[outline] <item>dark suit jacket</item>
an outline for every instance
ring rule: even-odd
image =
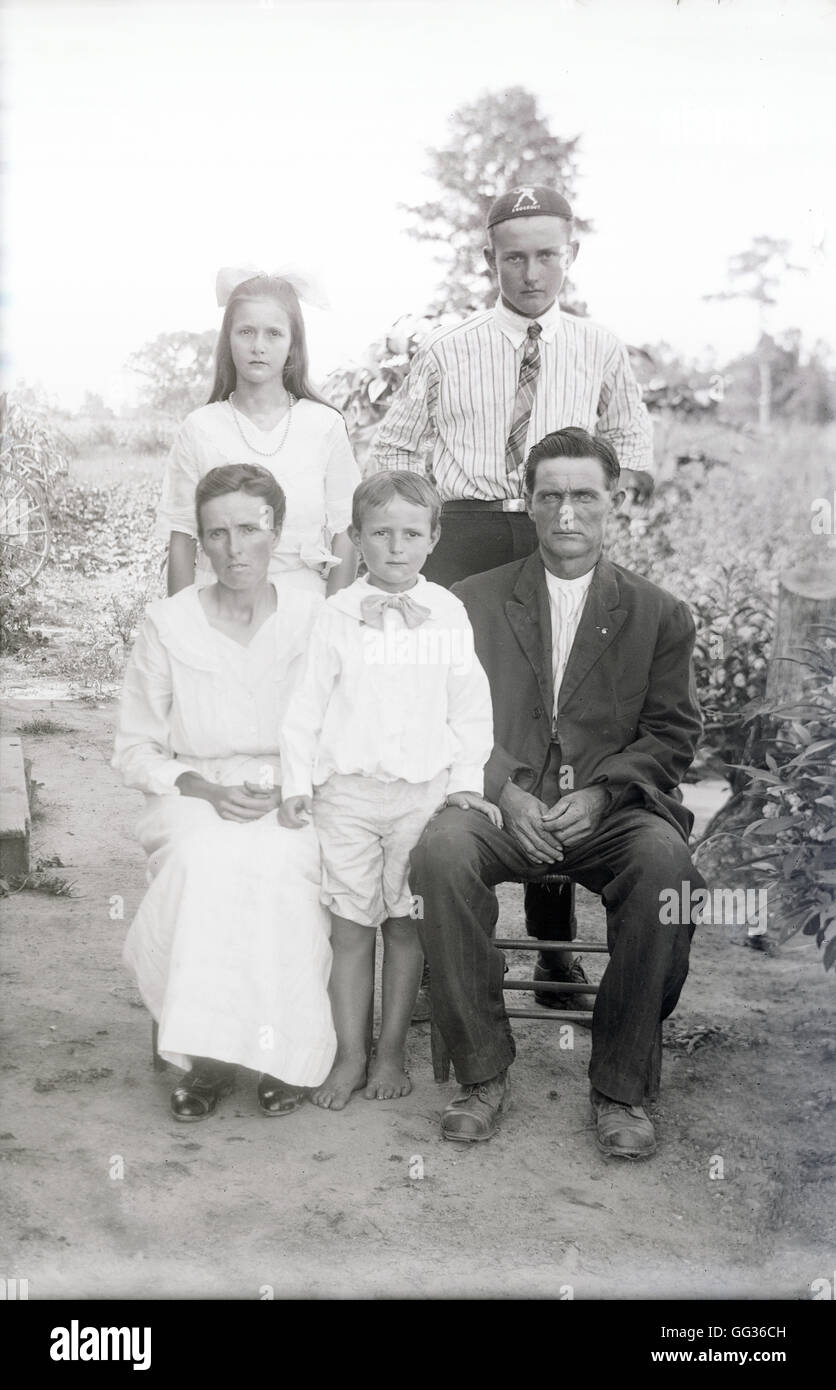
[[[485,774],[485,794],[495,802],[509,776],[523,789],[539,796],[549,762],[552,738],[560,745],[559,763],[571,769],[574,790],[599,782],[612,792],[611,810],[623,804],[641,804],[665,818],[687,836],[694,819],[673,793],[692,760],[701,728],[691,658],[696,630],[687,605],[644,578],[603,558],[598,561],[560,689],[556,726],[552,729],[553,695],[551,621],[544,566],[538,551],[528,558],[468,578],[452,587],[467,609],[474,632],[476,652],[488,675],[493,699],[495,744]]]

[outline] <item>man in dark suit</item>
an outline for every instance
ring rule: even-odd
[[[509,1094],[508,1068],[516,1052],[502,996],[504,958],[491,941],[498,913],[495,884],[523,872],[561,870],[601,896],[607,911],[609,960],[596,1000],[592,1023],[591,1100],[600,1148],[609,1155],[637,1158],[655,1152],[655,1132],[643,1104],[651,1082],[660,1021],[673,1011],[686,976],[693,924],[688,892],[704,886],[686,848],[692,818],[675,793],[693,757],[701,727],[691,666],[695,629],[688,607],[661,588],[601,557],[607,517],[621,502],[618,459],[610,443],[574,426],[548,434],[527,456],[525,499],[538,536],[538,551],[529,557],[464,580],[453,588],[468,608],[478,656],[492,684],[495,745],[486,769],[485,793],[503,812],[503,830],[475,810],[445,809],[431,821],[412,856],[411,886],[423,905],[419,929],[432,980],[434,1015],[449,1049],[461,1089],[441,1117],[444,1137],[461,1141],[490,1139]],[[670,923],[671,888],[687,907],[680,922]]]

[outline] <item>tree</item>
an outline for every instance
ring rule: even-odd
[[[79,415],[98,420],[115,420],[115,412],[105,404],[102,395],[86,389],[79,410]]]
[[[758,395],[761,372],[765,360],[769,366],[771,416],[814,424],[826,424],[836,418],[836,374],[829,362],[829,350],[824,343],[818,341],[812,349],[803,354],[801,332],[794,327],[774,337],[764,333],[755,352],[744,355],[729,364],[726,370],[731,384],[727,399],[727,406],[730,412],[738,417],[751,414],[751,403]]]
[[[161,334],[128,357],[126,368],[145,378],[141,391],[143,403],[154,411],[179,417],[207,401],[211,386],[212,362],[217,335],[215,330],[207,330],[201,333],[184,331]]]
[[[790,263],[790,242],[763,235],[754,237],[750,248],[729,258],[727,276],[730,286],[726,290],[703,296],[707,301],[747,299],[757,306],[759,336],[756,351],[760,385],[758,401],[759,426],[764,433],[770,427],[772,407],[772,378],[774,342],[766,331],[767,310],[777,303],[777,291],[785,274],[795,272],[806,273],[803,267]]]
[[[483,96],[457,109],[449,119],[450,139],[444,147],[429,150],[430,173],[441,188],[440,198],[417,206],[401,205],[418,221],[407,233],[419,240],[440,243],[452,252],[431,313],[464,312],[493,303],[496,291],[482,256],[487,210],[498,195],[516,186],[539,183],[554,187],[573,202],[579,136],[566,141],[552,135],[533,94],[520,86]],[[566,307],[585,313],[585,306],[572,300],[571,286],[566,282],[561,297]],[[591,223],[576,218],[577,230],[590,231]]]

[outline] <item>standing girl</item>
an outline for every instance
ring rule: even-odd
[[[361,479],[341,414],[322,399],[310,385],[304,325],[296,292],[288,278],[228,269],[218,272],[218,303],[226,306],[216,351],[216,375],[209,403],[189,414],[177,435],[166,465],[158,528],[169,540],[168,589],[170,595],[194,583],[201,587],[214,579],[211,567],[198,549],[194,515],[196,485],[212,468],[232,463],[251,463],[270,470],[287,498],[286,522],[270,560],[269,578],[279,589],[289,586],[329,595],[354,581],[357,555],[347,535],[353,491]]]

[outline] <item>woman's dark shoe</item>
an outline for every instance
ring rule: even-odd
[[[220,1098],[232,1091],[234,1086],[235,1070],[234,1065],[223,1063],[196,1066],[184,1076],[171,1093],[170,1104],[174,1118],[182,1122],[196,1122],[204,1119],[213,1113]]]
[[[262,1113],[268,1116],[281,1116],[289,1114],[298,1109],[305,1099],[305,1090],[297,1087],[292,1087],[268,1074],[260,1074],[258,1082],[257,1091],[258,1103]]]

